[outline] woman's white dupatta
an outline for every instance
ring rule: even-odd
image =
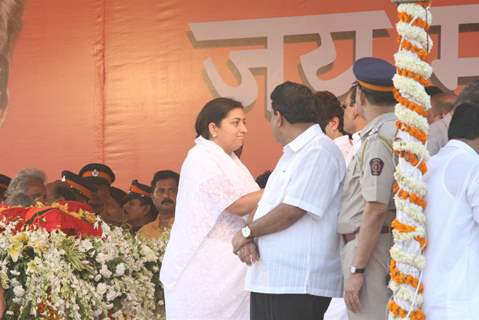
[[[195,139],[196,145],[190,150],[181,168],[180,179],[175,215],[175,219],[161,269],[160,279],[166,288],[173,287],[183,271],[193,257],[208,234],[212,230],[221,214],[233,203],[244,195],[259,190],[259,188],[251,174],[234,153],[228,154],[217,144],[202,137]]]

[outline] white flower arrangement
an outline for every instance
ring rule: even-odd
[[[397,91],[406,100],[396,104],[396,113],[399,122],[407,126],[400,126],[398,138],[393,145],[394,151],[401,155],[405,152],[416,156],[412,158],[400,156],[394,175],[397,183],[397,193],[394,198],[396,206],[396,220],[393,231],[394,245],[389,252],[393,261],[391,265],[391,280],[389,286],[393,290],[393,295],[388,305],[389,314],[388,320],[405,319],[425,320],[421,309],[423,304],[423,295],[420,289],[422,272],[426,262],[423,253],[426,236],[426,217],[422,209],[425,204],[423,199],[427,191],[426,184],[421,180],[425,167],[418,168],[420,162],[416,164],[416,157],[420,161],[427,160],[429,156],[424,140],[428,131],[427,119],[412,103],[419,105],[425,110],[429,110],[431,106],[430,99],[423,86],[423,81],[414,75],[418,75],[426,80],[432,75],[432,67],[420,57],[418,52],[430,53],[432,46],[432,41],[426,29],[431,22],[430,2],[418,1],[414,3],[402,3],[397,7],[400,19],[396,26],[401,46],[404,41],[410,42],[398,50],[394,57],[396,66],[403,73],[394,75],[393,83]],[[406,105],[410,106],[414,111],[409,109]],[[410,45],[417,47],[412,49]]]
[[[426,218],[425,216],[419,208],[415,205],[401,201],[396,201],[396,208],[397,212],[399,210],[409,217],[410,218],[417,222],[416,223],[424,225],[426,222]],[[397,200],[396,198],[394,199]]]
[[[396,74],[393,79],[394,86],[399,90],[402,95],[412,100],[416,103],[425,106],[426,110],[428,110],[431,108],[430,99],[429,95],[426,92],[423,86],[413,79]]]
[[[429,153],[425,146],[421,142],[415,141],[397,141],[393,143],[393,148],[395,148],[395,150],[402,151],[406,151],[411,152],[419,156],[420,159],[428,160],[429,158]]]
[[[414,299],[417,299],[417,303],[422,304],[423,304],[423,297],[421,296],[416,298],[415,295],[415,291],[412,291],[411,288],[402,286],[397,286],[399,285],[395,284],[391,286],[391,289],[394,293],[396,295],[401,299],[404,301],[406,301],[410,304],[414,302]]]
[[[417,268],[419,269],[423,269],[425,265],[425,259],[423,255],[417,255],[408,253],[401,250],[396,246],[393,246],[390,251],[391,255],[391,258],[397,261],[401,261],[401,262]]]
[[[429,50],[428,45],[432,43],[431,39],[427,32],[421,27],[413,26],[408,23],[402,22],[396,23],[397,32],[402,36],[408,36],[408,40],[416,44],[419,44],[419,47],[426,48]]]
[[[17,222],[0,222],[0,281],[4,290],[6,309],[4,319],[130,319],[163,319],[163,315],[158,311],[158,307],[164,304],[162,289],[159,279],[159,271],[168,236],[168,232],[158,241],[144,242],[121,228],[103,228],[103,237],[83,237],[69,236],[58,230],[49,232],[41,228],[17,229]]]
[[[398,69],[407,69],[417,74],[418,74],[427,79],[432,75],[432,67],[427,63],[417,58],[415,54],[409,51],[405,50],[399,50],[394,56],[395,63]]]
[[[400,13],[405,13],[417,19],[420,19],[427,22],[430,26],[432,22],[432,17],[430,8],[424,8],[414,4],[409,4],[405,3],[407,4],[400,4],[396,10]]]
[[[400,104],[396,104],[396,114],[399,120],[400,119],[401,119],[406,123],[424,131],[427,131],[429,127],[427,120],[427,119],[418,116],[415,112],[410,110],[404,106]]]

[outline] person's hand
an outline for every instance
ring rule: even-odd
[[[355,313],[359,312],[361,308],[360,300],[359,297],[360,291],[364,283],[364,273],[357,273],[355,274],[351,274],[348,278],[345,283],[345,292],[344,296],[345,302],[349,310]]]
[[[254,241],[251,241],[242,247],[238,252],[238,256],[242,262],[247,264],[249,266],[253,264],[259,260],[259,254],[258,249]]]
[[[233,253],[236,254],[237,254],[240,249],[248,243],[252,241],[252,239],[247,239],[242,235],[241,231],[238,231],[235,235],[232,240],[233,249]]]
[[[4,318],[5,309],[5,305],[4,292],[3,288],[0,287],[0,320]]]

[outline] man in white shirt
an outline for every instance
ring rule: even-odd
[[[477,270],[479,262],[479,104],[463,103],[456,108],[449,127],[449,142],[428,163],[429,170],[425,178],[428,190],[426,200],[428,204],[425,213],[428,218],[427,224],[428,244],[425,254],[427,263],[424,272],[424,310],[428,320],[468,320],[477,319],[479,312],[479,274]]]
[[[318,123],[325,134],[330,138],[331,138],[341,151],[345,160],[347,166],[351,160],[353,155],[353,145],[349,135],[344,130],[344,111],[339,100],[335,95],[328,91],[320,91],[315,93],[315,100],[318,113]]]
[[[345,164],[340,151],[315,122],[316,116],[314,97],[311,91],[303,85],[287,82],[275,88],[271,95],[273,110],[271,121],[273,136],[283,147],[283,154],[269,179],[254,216],[254,220],[241,230],[233,239],[233,248],[246,263],[255,262],[255,258],[249,260],[250,249],[256,241],[260,255],[259,259],[248,271],[246,282],[246,289],[251,292],[251,320],[313,320],[322,319],[332,297],[339,297],[342,293],[341,270],[339,247],[340,239],[336,231],[336,223],[340,208],[342,180],[345,174]]]

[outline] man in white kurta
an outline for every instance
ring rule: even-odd
[[[428,320],[467,320],[478,319],[479,315],[479,158],[479,137],[475,141],[475,145],[464,140],[454,139],[449,141],[428,163],[429,170],[425,178],[428,187],[426,215],[427,219],[428,246],[426,250],[426,266],[423,278],[425,287],[424,296],[424,310]],[[476,132],[479,136],[479,111],[477,111],[475,120]],[[453,117],[451,125],[455,122]]]
[[[262,197],[254,214],[254,220],[233,238],[233,248],[243,258],[240,248],[254,238],[260,253],[259,259],[248,271],[246,281],[246,289],[251,292],[251,320],[311,320],[322,319],[332,297],[340,297],[342,293],[340,254],[340,238],[336,231],[336,223],[340,208],[341,187],[345,172],[345,162],[339,149],[322,131],[319,125],[315,124],[314,110],[315,106],[312,93],[306,86],[289,82],[277,86],[271,95],[273,111],[271,121],[273,136],[283,147],[283,154],[268,181]]]
[[[246,281],[246,289],[254,293],[287,294],[298,294],[327,297],[340,297],[342,293],[342,286],[339,248],[340,240],[335,227],[340,207],[340,197],[341,183],[345,173],[345,165],[341,153],[328,137],[322,133],[318,125],[313,125],[283,149],[283,155],[269,179],[255,215],[255,220],[260,219],[281,203],[302,208],[306,213],[301,219],[283,231],[259,237],[257,243],[261,259],[248,270]]]

